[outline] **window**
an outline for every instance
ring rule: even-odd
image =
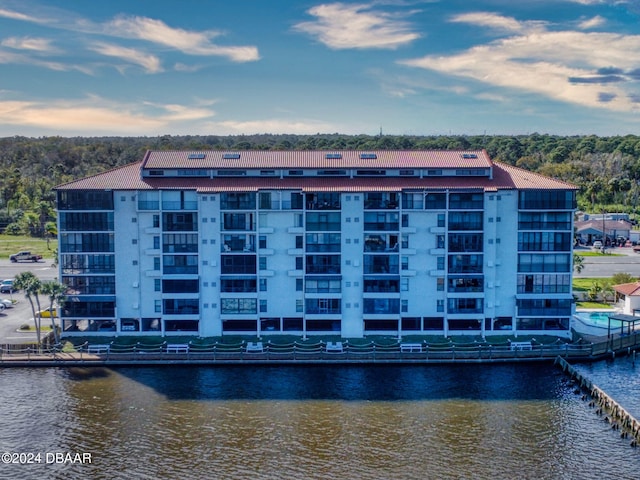
[[[265,278],[261,278],[259,281],[259,287],[260,291],[267,291],[267,279]]]
[[[154,312],[157,313],[161,313],[162,311],[162,300],[154,300]]]
[[[262,313],[266,313],[267,311],[267,300],[265,299],[260,299],[259,302],[259,311]]]
[[[448,260],[448,273],[482,273],[483,269],[483,255],[449,255]]]
[[[457,231],[482,230],[483,228],[483,212],[449,212],[449,230]]]
[[[437,286],[437,291],[444,291],[444,280],[446,280],[442,277],[438,277],[436,280]]]
[[[256,274],[256,255],[221,255],[221,268],[222,274]]]
[[[303,291],[303,279],[299,278],[297,279],[296,280],[296,291]]]
[[[448,248],[450,252],[483,252],[483,234],[473,234],[459,233],[457,234],[449,234],[449,243]]]
[[[256,292],[256,279],[227,279],[223,278],[221,281],[221,292],[228,293],[251,293]]]
[[[572,190],[567,191],[561,190],[524,190],[519,192],[519,208],[523,210],[572,210],[576,208],[576,192]]]
[[[518,272],[571,272],[571,256],[568,254],[518,254]]]
[[[159,228],[160,226],[160,216],[155,214],[154,213],[152,220],[152,224],[153,228]]]
[[[160,237],[158,236],[154,236],[153,239],[153,249],[159,250],[160,248]]]
[[[445,257],[443,256],[438,256],[437,258],[436,256],[437,264],[437,270],[444,270]]]
[[[199,287],[198,280],[177,279],[175,280],[162,280],[162,291],[165,293],[199,293]]]
[[[321,253],[328,252],[340,252],[341,246],[341,233],[315,233],[306,235],[306,252],[317,252]],[[300,244],[302,244],[301,240]]]
[[[464,275],[466,276],[454,277],[448,277],[448,292],[453,293],[463,293],[480,292],[484,291],[484,279],[482,276],[474,275]]]
[[[295,237],[295,247],[296,249],[300,249],[303,248],[303,236],[301,235],[299,235]]]
[[[305,290],[308,293],[341,293],[341,282],[340,278],[333,278],[329,277],[325,278],[312,278],[314,277],[306,279]]]
[[[446,193],[427,193],[424,200],[425,202],[425,209],[429,209],[432,210],[437,209],[444,210],[446,207]]]
[[[161,291],[161,279],[154,279],[154,291],[159,292]]]
[[[267,237],[264,235],[260,235],[259,238],[259,248],[262,249],[266,249],[267,247]]]
[[[440,227],[445,227],[445,214],[438,214],[437,219],[437,226]]]
[[[298,270],[302,270],[303,268],[303,257],[296,257],[295,260],[295,269]]]
[[[407,277],[402,277],[400,280],[400,285],[401,291],[409,291],[409,278]]]
[[[341,255],[306,255],[306,274],[339,274],[341,270],[340,266],[341,260]]]
[[[409,258],[405,256],[404,255],[401,259],[401,270],[405,271],[408,270],[409,270]]]
[[[449,209],[461,209],[465,210],[476,209],[482,209],[484,206],[484,193],[450,193],[449,198]]]
[[[408,300],[404,299],[402,300],[401,301],[401,306],[400,311],[404,313],[408,312]]]
[[[154,265],[154,269],[155,271],[159,271],[160,269],[160,258],[158,257],[154,257],[153,259]]]
[[[316,298],[312,299],[306,299],[305,305],[307,314],[341,314],[341,300],[334,298],[329,299]]]
[[[222,298],[221,301],[221,314],[253,314],[257,313],[257,300],[254,298]]]
[[[437,235],[436,238],[436,248],[441,249],[445,248],[445,236],[443,235]]]
[[[444,301],[443,299],[439,299],[437,300],[436,301],[436,311],[439,312],[444,312]]]
[[[265,257],[260,257],[259,260],[259,270],[267,270],[267,258]]]

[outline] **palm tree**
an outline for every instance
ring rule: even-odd
[[[59,337],[55,322],[55,316],[53,312],[54,308],[54,303],[58,305],[58,311],[64,302],[66,295],[67,286],[55,280],[42,283],[40,291],[43,295],[47,295],[50,302],[49,309],[48,307],[52,327],[54,334],[55,345],[59,344]]]
[[[573,262],[574,270],[579,274],[581,273],[584,268],[584,261],[583,256],[580,255],[574,252],[573,257]]]
[[[19,273],[14,279],[14,286],[16,289],[23,290],[26,298],[27,298],[31,306],[35,326],[38,349],[40,349],[41,343],[41,318],[36,312],[40,312],[40,304],[38,294],[41,287],[41,281],[32,272],[28,271]],[[36,302],[34,306],[34,298]],[[37,306],[37,311],[36,310],[36,304]]]

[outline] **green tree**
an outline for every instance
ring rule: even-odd
[[[38,294],[41,287],[41,281],[32,272],[28,271],[26,272],[22,272],[15,276],[14,281],[14,287],[19,290],[23,290],[25,296],[29,302],[32,310],[33,318],[36,331],[36,335],[38,350],[41,346],[41,319],[39,314],[40,308],[40,304]]]
[[[633,283],[637,281],[637,278],[632,276],[631,274],[623,272],[618,272],[620,273],[615,273],[611,278],[611,284],[614,285],[624,284],[629,283]]]
[[[59,344],[60,340],[57,328],[56,329],[54,310],[54,305],[57,305],[58,309],[57,313],[58,313],[66,298],[67,286],[55,280],[42,283],[40,292],[48,297],[50,302],[48,310],[49,311],[52,329],[54,333],[55,345]]]
[[[573,267],[577,274],[581,273],[584,268],[584,260],[582,256],[575,253],[573,255]]]

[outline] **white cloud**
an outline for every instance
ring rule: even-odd
[[[42,10],[47,12],[47,16],[25,14],[14,10],[0,9],[0,17],[40,24],[45,24],[49,27],[69,31],[78,32],[88,35],[110,36],[114,38],[143,40],[158,45],[178,50],[187,55],[210,56],[217,56],[224,57],[234,62],[246,62],[259,60],[258,48],[254,46],[225,46],[214,44],[211,39],[221,36],[220,32],[210,30],[204,31],[195,31],[171,27],[160,20],[145,17],[120,15],[105,23],[95,23],[72,12],[44,6]]]
[[[483,83],[502,88],[511,88],[538,94],[564,102],[619,111],[632,111],[638,107],[629,101],[633,89],[638,83],[633,81],[632,74],[625,76],[624,72],[632,72],[640,63],[640,36],[608,33],[589,33],[573,31],[556,32],[540,30],[520,35],[516,35],[486,44],[476,46],[458,54],[447,56],[428,56],[398,62],[404,65],[426,69],[454,76],[470,78]]]
[[[177,132],[181,131],[188,132],[194,130],[190,122],[199,123],[211,118],[216,114],[212,110],[200,107],[192,108],[180,105],[144,104],[140,105],[108,101],[96,96],[90,96],[85,99],[76,101],[64,100],[57,100],[49,102],[0,100],[0,124],[5,132],[11,127],[33,127],[50,134],[87,134],[142,135],[160,134],[169,131]]]
[[[380,11],[374,11],[370,5],[360,4],[354,4],[333,3],[315,6],[307,12],[316,18],[315,21],[299,23],[293,27],[297,31],[311,35],[330,48],[335,49],[366,49],[370,48],[385,49],[394,49],[418,39],[420,35],[412,30],[408,23],[400,20],[394,15]]]
[[[146,53],[139,50],[105,43],[95,43],[90,49],[102,55],[119,58],[131,63],[142,66],[146,71],[148,73],[157,73],[162,71],[161,63],[158,57]]]
[[[581,21],[579,24],[579,28],[583,30],[586,30],[599,27],[605,24],[606,20],[602,17],[598,16],[593,17],[593,18]]]
[[[41,17],[37,17],[21,13],[13,10],[5,9],[0,9],[0,17],[2,17],[11,19],[43,24],[43,23],[47,23],[47,19]]]
[[[13,49],[35,51],[49,53],[56,51],[56,50],[51,44],[51,40],[42,38],[28,37],[8,37],[0,43],[3,46],[8,47]]]
[[[521,32],[526,26],[526,24],[511,17],[507,17],[489,12],[476,12],[472,13],[469,13],[457,15],[450,20],[455,23],[468,23],[477,26],[482,26],[504,31],[509,32]]]
[[[211,124],[215,131],[225,134],[254,134],[269,133],[280,134],[278,133],[301,134],[330,133],[337,131],[336,126],[324,122],[301,120],[294,121],[277,119],[267,119],[265,120],[233,121],[233,120],[217,122]]]
[[[105,33],[126,38],[135,38],[170,47],[190,55],[213,56],[224,56],[235,62],[245,62],[259,60],[258,48],[251,46],[220,46],[212,43],[211,39],[219,36],[220,32],[210,31],[196,32],[170,27],[162,21],[144,17],[133,17],[119,16],[104,26]]]

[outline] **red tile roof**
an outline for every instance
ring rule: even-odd
[[[275,177],[141,177],[141,169],[150,164],[158,165],[175,154],[174,159],[188,157],[190,152],[153,152],[157,157],[148,153],[143,161],[58,186],[57,190],[97,189],[106,190],[195,189],[202,192],[253,191],[261,189],[291,189],[307,191],[343,191],[348,192],[371,191],[398,191],[402,189],[480,189],[487,191],[522,189],[577,189],[574,185],[537,174],[499,162],[491,162],[486,152],[478,152],[478,159],[469,159],[470,164],[466,164],[459,151],[403,151],[399,152],[377,151],[376,154],[385,167],[375,164],[379,168],[425,168],[433,166],[440,168],[487,168],[492,165],[492,178],[480,176],[437,176],[424,178],[414,177],[327,177],[297,176],[281,178]],[[273,159],[283,156],[276,164],[283,168],[320,168],[326,165],[325,152],[260,152],[251,152],[257,160],[263,153],[265,158]],[[340,167],[346,168],[346,161],[350,169],[366,163],[369,167],[379,160],[359,160],[359,152],[342,152],[344,164]],[[263,159],[258,163],[264,168],[279,168]],[[293,158],[301,159],[308,158],[310,163],[296,164],[290,163]],[[182,168],[183,164],[175,163],[161,168]],[[391,162],[395,153],[397,162]],[[202,165],[193,168],[206,168]]]
[[[457,150],[445,151],[425,150],[379,151],[357,151],[353,150],[333,151],[256,151],[234,151],[236,152],[213,151],[148,151],[143,161],[143,169],[191,168],[196,169],[277,169],[283,168],[304,169],[328,169],[361,168],[385,169],[392,168],[491,168],[491,160],[486,151],[463,151]],[[375,156],[377,158],[361,158],[361,155]],[[236,156],[240,158],[225,158],[225,156]]]
[[[634,282],[632,283],[628,283],[624,284],[614,285],[613,288],[616,292],[629,296],[640,296],[640,282]]]

